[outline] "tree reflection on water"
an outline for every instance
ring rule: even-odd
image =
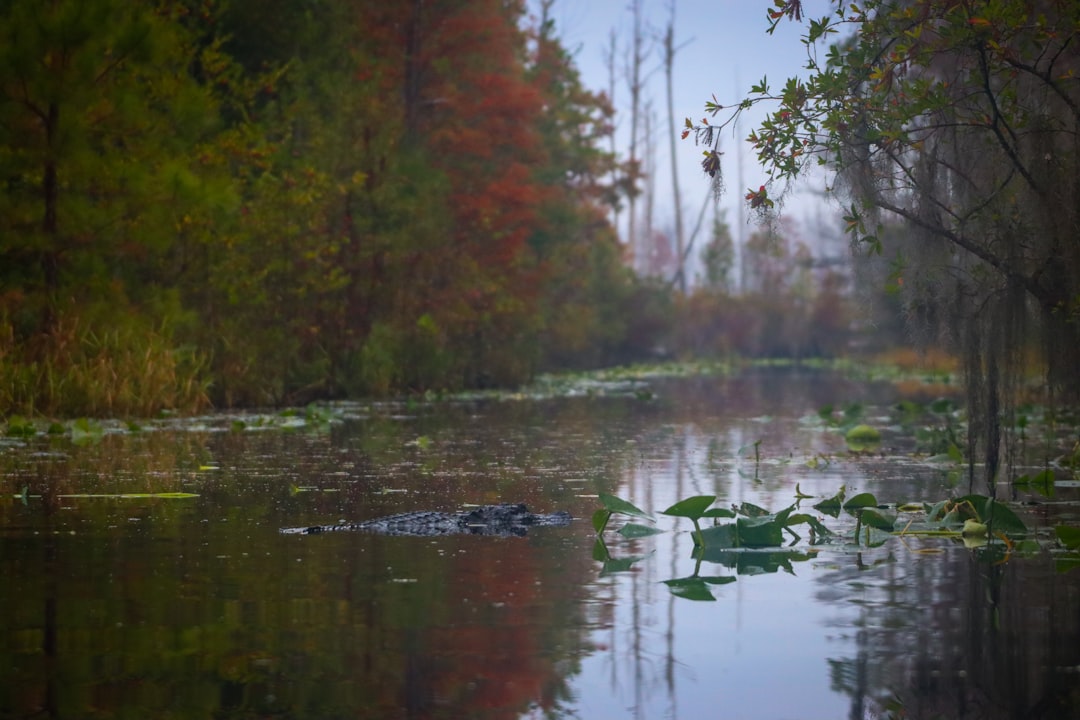
[[[1,717],[439,718],[588,717],[889,717],[994,718],[1078,715],[1080,575],[1056,572],[1046,553],[1008,558],[936,540],[893,542],[875,550],[801,542],[790,555],[709,554],[694,560],[688,522],[662,518],[660,535],[632,540],[606,533],[607,550],[624,564],[602,564],[588,520],[599,492],[620,494],[653,514],[692,494],[716,494],[721,505],[749,501],[777,511],[793,502],[794,490],[825,498],[843,484],[890,502],[938,498],[948,491],[948,477],[936,468],[896,462],[905,450],[882,456],[848,456],[842,435],[807,420],[822,405],[858,398],[881,424],[895,391],[828,376],[775,372],[747,377],[657,382],[655,397],[459,403],[378,408],[341,424],[296,431],[227,431],[229,418],[180,430],[106,435],[84,446],[44,438],[0,447],[0,520],[7,580],[0,592]],[[566,509],[578,518],[570,528],[537,528],[524,538],[464,536],[432,538],[387,537],[345,532],[311,536],[282,536],[277,529],[419,509],[445,510],[500,500],[522,502],[539,511]],[[661,581],[695,575],[717,577],[706,603],[679,598]],[[119,498],[121,492],[196,492],[189,499]],[[89,492],[115,494],[108,498],[70,497]]]

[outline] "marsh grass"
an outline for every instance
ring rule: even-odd
[[[117,312],[107,321],[87,319],[75,310],[58,315],[49,332],[20,340],[8,318],[0,317],[0,415],[18,414],[60,417],[113,417],[124,416],[149,417],[166,410],[182,413],[194,413],[208,406],[207,362],[196,350],[176,346],[167,324],[155,325],[125,312]]]

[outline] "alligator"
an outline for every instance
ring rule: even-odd
[[[397,514],[358,522],[291,528],[284,528],[280,532],[286,534],[315,534],[345,530],[387,535],[410,536],[433,536],[467,534],[506,536],[525,536],[531,526],[567,526],[572,519],[570,514],[564,511],[547,514],[531,513],[524,504],[497,504],[472,507],[456,512],[417,511]]]

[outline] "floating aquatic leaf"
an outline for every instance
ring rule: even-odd
[[[718,586],[732,583],[736,581],[736,577],[730,576],[719,576],[707,577],[693,576],[695,577],[679,578],[662,581],[668,587],[672,594],[681,598],[696,601],[715,601],[716,599],[709,590],[710,585]]]
[[[769,510],[748,502],[744,502],[739,505],[738,510],[739,513],[745,516],[752,517],[766,516],[771,514]]]
[[[1028,486],[1044,484],[1051,485],[1055,482],[1055,473],[1052,469],[1047,469],[1033,476],[1024,475],[1017,478],[1012,483],[1018,486]]]
[[[932,505],[924,505],[924,509],[926,513],[928,521],[935,522],[941,521],[946,508],[950,501],[946,500],[942,500]]]
[[[740,546],[745,547],[772,547],[782,545],[784,523],[775,516],[764,516],[749,518],[737,518],[737,529]]]
[[[1080,566],[1080,552],[1071,552],[1066,554],[1055,556],[1055,568],[1058,573],[1063,573],[1068,572]]]
[[[862,532],[862,544],[866,547],[880,547],[893,538],[892,533],[886,530],[871,526],[866,526]]]
[[[861,448],[866,448],[874,446],[881,442],[881,436],[880,431],[870,425],[860,424],[853,427],[846,433],[845,438],[846,442],[852,449]]]
[[[697,552],[695,556],[703,562],[715,563],[734,569],[738,575],[757,575],[775,573],[781,570],[794,574],[793,563],[809,560],[817,554],[784,549],[771,549],[764,551],[752,548],[730,549],[707,547]]]
[[[162,493],[88,493],[64,494],[57,496],[63,498],[77,498],[81,499],[92,498],[135,499],[159,498],[162,499],[183,499],[199,497],[199,494],[180,492],[164,492]]]
[[[988,526],[973,519],[967,519],[964,523],[961,533],[964,538],[987,538]]]
[[[1027,528],[1023,521],[1006,505],[994,499],[980,495],[968,495],[957,500],[958,504],[969,503],[974,508],[977,514],[977,519],[991,527],[995,533],[1005,533],[1009,535],[1023,535],[1027,533]]]
[[[600,572],[600,576],[616,573],[632,571],[634,564],[645,558],[643,556],[635,556],[624,558],[610,558],[604,562]]]
[[[100,441],[104,434],[104,427],[98,422],[85,418],[81,418],[74,421],[71,426],[72,442],[78,445],[83,445],[95,443]]]
[[[1064,526],[1056,526],[1054,529],[1058,539],[1065,547],[1071,550],[1080,549],[1080,527]]]
[[[602,508],[594,512],[591,517],[591,522],[595,532],[599,534],[603,533],[612,514],[612,511]]]
[[[805,513],[799,513],[788,516],[787,525],[789,529],[793,526],[801,524],[805,524],[809,525],[815,534],[821,537],[827,537],[835,534],[830,530],[817,518]]]
[[[700,533],[701,544],[705,547],[710,549],[717,548],[731,548],[738,547],[738,539],[736,523],[726,523],[728,524],[719,525],[702,529]]]
[[[715,508],[710,508],[703,513],[702,517],[715,518],[732,518],[736,517],[736,513],[732,509],[717,507]]]
[[[6,435],[13,437],[30,437],[36,434],[36,429],[33,422],[21,416],[13,415],[7,419]]]
[[[843,505],[846,492],[846,487],[842,485],[836,495],[820,502],[812,506],[816,509],[826,514],[836,517]]]
[[[599,498],[604,508],[613,513],[643,518],[651,521],[654,519],[649,514],[627,501],[612,495],[604,493],[599,493]]]
[[[703,495],[701,496],[694,496],[683,500],[662,511],[661,514],[678,517],[695,518],[693,519],[701,518],[709,507],[716,501],[716,495]]]
[[[593,560],[600,562],[606,562],[611,559],[609,550],[601,537],[597,537],[593,545],[592,556]]]
[[[884,512],[876,508],[867,507],[860,510],[858,516],[862,524],[871,527],[883,530],[889,531],[893,530],[895,526],[896,516],[891,513]]]
[[[845,510],[851,510],[869,507],[875,507],[879,504],[876,498],[872,493],[859,493],[846,501],[843,506]]]
[[[708,589],[705,583],[699,578],[686,578],[682,579],[667,580],[663,581],[673,595],[680,598],[693,601],[706,602],[715,602],[716,598]]]
[[[1048,497],[1053,497],[1056,489],[1054,470],[1047,469],[1033,476],[1023,475],[1017,478],[1013,482],[1014,486],[1027,489],[1032,489],[1042,495]]]
[[[648,526],[635,523],[627,523],[616,532],[624,537],[629,538],[640,538],[663,533],[664,531],[652,526]]]

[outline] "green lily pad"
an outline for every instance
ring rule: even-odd
[[[1071,550],[1080,549],[1080,528],[1069,526],[1056,526],[1054,529],[1059,541],[1067,548]]]
[[[854,451],[861,451],[871,449],[881,444],[881,435],[879,430],[868,425],[861,424],[853,427],[846,433],[845,439],[849,448]]]
[[[894,529],[896,518],[895,514],[884,512],[876,508],[868,508],[862,509],[859,513],[859,517],[862,524],[868,526],[882,530],[891,531]]]
[[[994,533],[1004,533],[1008,535],[1025,535],[1028,531],[1023,521],[1006,505],[994,499],[980,495],[970,495],[959,498],[958,502],[970,502],[978,514],[978,520],[990,526]]]
[[[985,538],[988,532],[988,528],[986,524],[977,521],[973,519],[966,519],[961,532],[963,538]]]
[[[180,492],[165,492],[161,493],[92,493],[64,494],[57,496],[63,498],[103,498],[126,499],[144,499],[148,498],[169,499],[185,499],[199,497],[199,494]]]

